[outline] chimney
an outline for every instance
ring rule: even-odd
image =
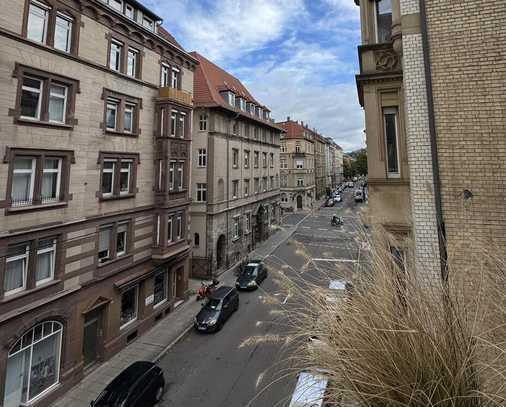
[[[290,116],[287,116],[287,122],[291,121],[290,120]]]
[[[301,121],[301,126],[305,127],[304,126],[304,122],[302,121]]]

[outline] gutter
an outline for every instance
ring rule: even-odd
[[[441,184],[438,157],[437,142],[436,126],[432,85],[432,75],[430,63],[430,50],[428,36],[427,16],[425,0],[419,0],[422,40],[423,54],[426,86],[428,109],[428,113],[430,137],[433,178],[435,206],[438,232],[438,238],[440,259],[441,275],[443,281],[447,281],[448,274],[447,263],[447,254],[445,225],[442,210]]]

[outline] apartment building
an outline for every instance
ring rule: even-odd
[[[471,0],[464,3],[441,0],[383,0],[379,1],[355,0],[360,6],[363,44],[359,48],[361,72],[357,77],[359,99],[365,110],[368,153],[370,204],[374,218],[399,232],[410,233],[414,236],[416,268],[423,277],[436,279],[446,275],[446,257],[449,253],[455,269],[466,270],[469,255],[478,254],[481,244],[489,243],[502,249],[506,246],[504,231],[506,224],[504,201],[506,196],[502,166],[505,144],[504,88],[506,80],[497,57],[504,47],[498,36],[503,37],[506,15],[505,3],[499,0],[491,1]]]
[[[135,0],[2,0],[0,18],[0,81],[2,91],[0,117],[2,162],[0,166],[0,404],[5,407],[24,406],[47,406],[81,378],[90,366],[106,359],[140,335],[176,306],[185,297],[190,268],[189,215],[189,184],[191,144],[193,72],[198,62],[183,50],[173,37],[160,26],[161,18]]]
[[[342,183],[344,178],[343,175],[343,151],[341,147],[337,143],[333,142],[334,162],[333,172],[332,177],[334,188]]]
[[[318,134],[316,134],[314,140],[314,147],[315,177],[316,199],[320,199],[327,196],[326,175],[325,146],[327,142],[325,138]]]
[[[280,170],[281,178],[281,206],[283,210],[290,211],[310,210],[316,198],[315,171],[315,139],[316,133],[310,129],[303,122],[293,121],[288,117],[286,121],[278,123],[285,131],[281,138]]]
[[[191,234],[193,241],[192,275],[202,277],[216,276],[249,254],[258,243],[266,239],[271,231],[271,224],[278,222],[280,216],[279,201],[280,197],[279,186],[280,179],[279,154],[280,136],[283,129],[273,123],[268,108],[257,101],[239,80],[195,51],[192,55],[200,63],[195,73],[194,92],[194,112],[192,160],[192,215]]]

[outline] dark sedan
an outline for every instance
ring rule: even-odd
[[[110,407],[114,406],[129,407],[152,407],[160,401],[163,395],[165,383],[163,372],[160,367],[151,362],[145,361],[138,361],[133,363],[119,374],[116,378],[111,381],[97,398],[96,400],[91,402],[89,406],[96,407]]]
[[[232,287],[222,286],[213,291],[194,320],[194,326],[198,331],[209,332],[214,332],[220,330],[225,322],[239,307],[239,295],[236,289]]]
[[[256,289],[261,282],[267,277],[267,269],[264,264],[260,261],[251,261],[244,267],[236,281],[236,288],[243,290],[252,290]]]

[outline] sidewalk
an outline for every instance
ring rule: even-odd
[[[77,385],[70,390],[52,405],[56,407],[89,407],[90,401],[95,399],[98,395],[115,376],[135,360],[151,360],[156,362],[164,356],[166,352],[180,340],[192,327],[194,317],[201,308],[201,303],[195,300],[195,296],[191,295],[188,300],[179,306],[175,310],[147,332],[101,365],[88,375]],[[294,233],[298,226],[281,227],[264,242],[263,242],[250,254],[249,258],[265,258]],[[219,277],[220,282],[225,285],[233,285],[236,277],[233,271],[235,267],[233,266]],[[191,279],[189,283],[190,289],[197,289],[200,285],[200,281]]]

